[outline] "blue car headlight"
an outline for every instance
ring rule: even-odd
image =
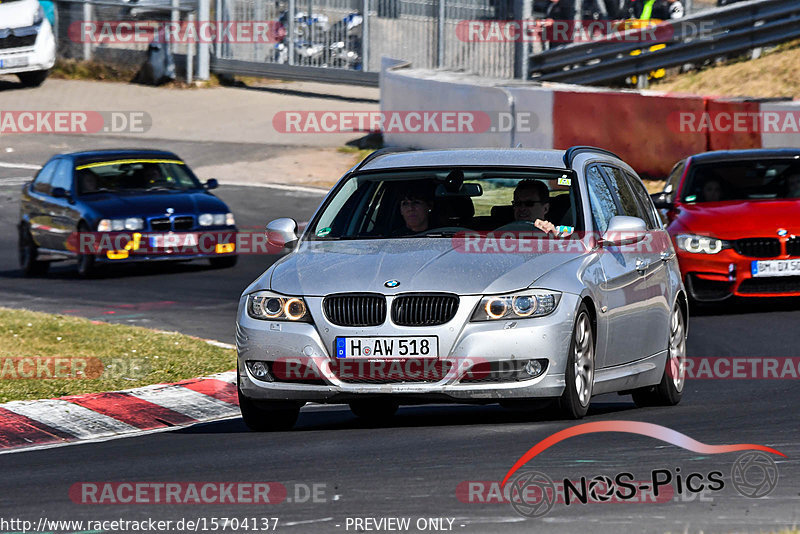
[[[116,231],[134,231],[144,229],[144,222],[143,218],[131,217],[130,218],[120,219],[103,219],[98,222],[97,230],[101,232]]]
[[[472,316],[470,321],[486,321],[507,319],[520,319],[546,316],[555,310],[561,298],[561,292],[546,290],[529,290],[513,294],[485,296],[481,299]]]

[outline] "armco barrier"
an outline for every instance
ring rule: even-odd
[[[563,149],[576,145],[586,145],[602,147],[616,153],[641,174],[658,177],[665,176],[674,164],[683,157],[706,150],[706,136],[701,133],[678,133],[670,130],[668,123],[675,114],[682,112],[702,113],[704,109],[703,99],[699,97],[684,97],[642,94],[635,92],[576,92],[559,90],[554,93],[554,148]]]
[[[437,148],[512,147],[564,149],[574,145],[594,145],[617,153],[643,176],[665,177],[677,161],[690,155],[710,150],[787,147],[800,147],[800,132],[784,131],[776,134],[752,129],[680,128],[680,113],[691,114],[696,120],[722,113],[747,115],[774,111],[800,115],[800,102],[761,102],[753,100],[706,97],[655,92],[617,91],[548,83],[538,84],[511,84],[507,82],[454,73],[410,69],[407,63],[386,60],[381,77],[381,111],[424,110],[482,111],[494,115],[499,112],[522,114],[532,118],[523,129],[484,132],[480,134],[446,133],[385,133],[384,138],[386,145],[419,148]]]

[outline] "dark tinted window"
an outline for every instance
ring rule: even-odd
[[[599,167],[595,166],[587,168],[586,177],[589,193],[590,204],[597,231],[601,233],[605,232],[612,217],[620,215],[612,194],[605,181]]]
[[[622,170],[618,168],[604,165],[603,167],[606,171],[610,179],[611,186],[615,195],[618,199],[622,208],[623,215],[640,218],[647,221],[648,217],[636,196],[633,192]]]
[[[674,166],[667,179],[667,181],[663,192],[669,194],[673,193],[677,191],[680,184],[680,180],[683,174],[685,167],[686,163],[685,159]]]
[[[42,193],[49,193],[50,189],[50,184],[55,170],[60,161],[61,160],[51,160],[40,170],[35,179],[33,186],[34,191]]]
[[[51,189],[53,188],[60,187],[64,189],[69,193],[72,189],[72,163],[68,160],[62,160],[56,170],[51,181]]]
[[[637,177],[627,172],[625,172],[629,184],[635,195],[638,199],[643,211],[643,219],[647,224],[648,229],[655,229],[661,227],[659,218],[652,203],[650,196],[641,180]]]

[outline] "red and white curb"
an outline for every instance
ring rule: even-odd
[[[161,384],[120,391],[67,396],[55,399],[10,402],[0,405],[0,454],[24,448],[61,445],[79,441],[111,439],[151,431],[156,431],[237,416],[239,415],[235,370],[209,376],[167,384]]]

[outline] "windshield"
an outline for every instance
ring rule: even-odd
[[[776,160],[761,160],[722,162],[695,165],[689,175],[682,192],[682,200],[690,203],[699,202],[711,202],[737,200],[764,200],[800,198],[800,165],[796,160],[778,159]]]
[[[466,168],[418,171],[397,171],[356,175],[348,179],[328,201],[319,215],[312,222],[309,240],[347,239],[385,239],[407,237],[440,237],[464,231],[490,231],[501,230],[539,232],[533,224],[537,218],[568,227],[568,233],[583,230],[576,187],[570,171],[530,171],[470,169]]]
[[[185,164],[179,160],[143,160],[131,159],[78,165],[76,169],[79,194],[91,194],[99,192],[161,191],[198,189],[202,187]]]

